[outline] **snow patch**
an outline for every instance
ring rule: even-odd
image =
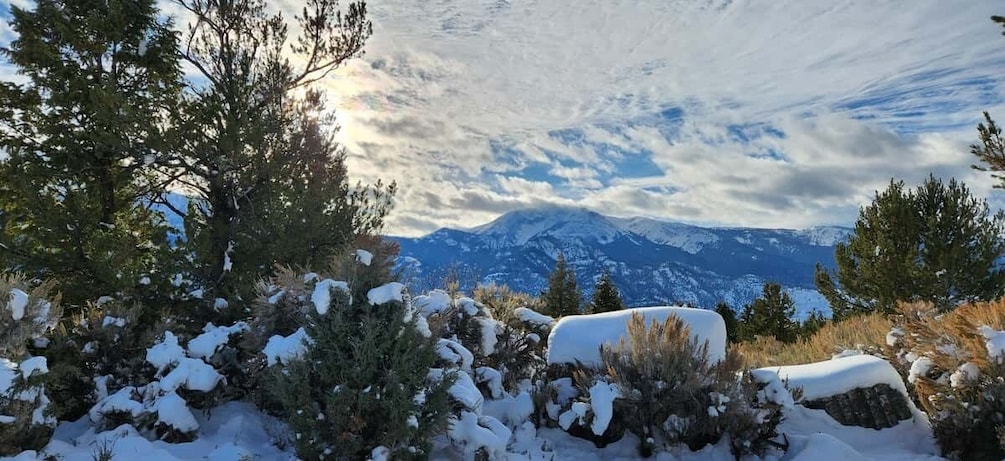
[[[358,262],[366,266],[370,266],[373,258],[373,254],[368,251],[361,249],[357,249],[355,252],[355,257]]]
[[[10,294],[10,298],[8,302],[8,309],[10,309],[13,320],[17,321],[23,319],[29,298],[27,293],[17,288],[12,288]]]
[[[387,303],[391,301],[403,302],[403,293],[405,286],[399,282],[392,282],[372,289],[368,291],[367,296],[370,305],[378,305]]]
[[[234,334],[247,332],[251,329],[247,323],[242,321],[228,327],[220,326],[218,327],[209,322],[203,329],[203,333],[189,341],[188,346],[188,355],[192,357],[208,359],[212,357],[219,349],[229,341],[230,336]]]
[[[351,293],[347,283],[343,281],[335,281],[330,279],[326,279],[316,283],[314,290],[311,296],[312,303],[314,304],[316,311],[319,315],[324,315],[329,311],[331,300],[331,289],[338,289],[343,291],[348,294]],[[350,297],[349,304],[352,302]]]
[[[278,363],[289,364],[292,360],[299,359],[306,351],[307,345],[314,342],[307,334],[304,328],[300,327],[297,331],[288,336],[275,335],[270,337],[263,351],[267,358],[267,363],[269,367]]]
[[[555,323],[555,319],[549,316],[537,312],[529,308],[523,307],[514,309],[514,314],[523,322],[540,327],[551,328]]]

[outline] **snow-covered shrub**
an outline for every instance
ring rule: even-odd
[[[1005,330],[1005,300],[964,305],[947,314],[940,314],[933,305],[925,303],[901,304],[898,308],[898,323],[887,338],[891,346],[899,350],[898,357],[907,372],[908,387],[915,391],[918,402],[929,415],[934,433],[945,456],[955,459],[1002,459],[1005,455]]]
[[[16,454],[25,449],[36,449],[45,444],[55,424],[49,405],[50,399],[46,392],[45,381],[48,365],[45,357],[32,357],[29,353],[29,343],[48,341],[46,336],[58,321],[60,313],[58,306],[50,296],[51,284],[45,283],[32,287],[19,275],[0,275],[0,455]]]
[[[167,329],[151,347],[145,349],[144,366],[133,365],[146,371],[147,375],[130,377],[128,381],[121,379],[126,375],[107,374],[95,378],[96,403],[89,411],[89,419],[101,428],[111,428],[128,423],[147,435],[171,442],[191,441],[199,427],[190,407],[205,408],[220,400],[213,395],[220,393],[227,378],[214,367],[214,357],[226,349],[226,345],[249,328],[245,322],[239,322],[229,326],[206,325],[201,333],[185,341]],[[107,323],[125,323],[112,320]]]
[[[499,299],[486,296],[483,289],[480,294],[490,304],[484,304],[450,290],[433,290],[425,294],[415,297],[413,303],[428,323],[443,338],[439,341],[442,359],[454,357],[452,365],[472,374],[488,398],[499,398],[505,392],[518,393],[521,382],[531,381],[544,370],[544,339],[554,321],[525,307],[511,308],[506,315],[507,321],[498,320],[495,316],[497,310],[492,303]],[[465,350],[450,354],[451,346],[456,344]],[[516,298],[503,298],[507,303]]]
[[[74,420],[87,413],[97,400],[96,380],[100,378],[103,385],[112,389],[148,382],[154,371],[144,359],[145,350],[165,328],[161,319],[144,318],[146,310],[141,304],[105,296],[84,306],[79,313],[69,318],[53,337],[52,345],[45,352],[52,362],[49,387],[55,413],[60,420]]]
[[[670,314],[663,323],[655,320],[647,326],[645,316],[633,314],[627,325],[627,335],[614,345],[605,345],[601,351],[602,364],[597,368],[582,366],[575,371],[575,384],[579,392],[558,416],[559,424],[565,428],[575,424],[586,427],[598,437],[616,426],[632,432],[641,440],[640,452],[646,455],[663,443],[685,444],[694,451],[715,442],[728,433],[734,454],[761,453],[770,446],[781,418],[780,407],[758,395],[761,385],[741,375],[742,357],[729,350],[721,360],[710,358],[708,341],[699,342],[680,318]]]
[[[303,323],[295,331],[271,336],[264,347],[273,395],[268,398],[290,423],[298,456],[305,459],[365,459],[381,446],[392,459],[420,458],[428,456],[431,437],[446,431],[449,413],[448,390],[454,383],[454,374],[436,369],[437,356],[436,341],[422,318],[412,307],[403,286],[395,282],[386,283],[383,274],[371,272],[365,261],[354,257],[351,263],[356,269],[343,267],[339,274],[345,281],[310,276],[302,289],[280,285],[282,280],[272,279],[275,304],[286,303],[284,308],[303,313]],[[286,332],[295,325],[294,321],[284,325]]]

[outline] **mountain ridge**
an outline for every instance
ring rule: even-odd
[[[604,269],[610,270],[628,305],[635,306],[681,302],[708,308],[724,300],[736,309],[756,297],[765,281],[775,281],[785,286],[802,305],[798,306],[801,317],[813,309],[826,310],[825,302],[813,286],[813,268],[818,264],[833,268],[833,247],[851,234],[852,229],[835,226],[820,226],[802,230],[729,227],[706,227],[642,217],[624,218],[606,216],[584,208],[550,206],[511,211],[486,224],[466,229],[443,228],[418,238],[392,237],[401,247],[400,266],[413,282],[423,288],[437,286],[450,268],[468,275],[462,288],[470,289],[477,283],[501,283],[520,291],[536,294],[546,287],[546,281],[560,250],[575,271],[579,285],[587,295]]]

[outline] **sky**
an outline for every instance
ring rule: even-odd
[[[1005,13],[1005,6],[993,0],[373,0],[367,5],[375,31],[362,56],[345,65],[324,83],[337,110],[351,175],[366,182],[395,180],[400,188],[386,231],[392,235],[418,236],[441,227],[475,227],[511,210],[546,204],[578,205],[612,216],[643,216],[702,225],[786,228],[853,224],[860,208],[895,178],[914,187],[930,174],[960,179],[998,208],[1005,204],[989,174],[973,170],[968,145],[977,141],[975,127],[985,109],[1005,120],[1005,38],[990,16]],[[293,14],[303,6],[300,1],[278,0],[270,4]],[[9,26],[0,23],[0,40],[10,40]],[[11,71],[0,65],[0,78]]]

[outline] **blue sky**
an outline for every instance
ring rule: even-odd
[[[549,203],[584,206],[612,216],[645,216],[707,225],[789,227],[853,223],[859,208],[894,177],[915,185],[930,173],[963,179],[977,194],[1002,205],[989,176],[972,170],[969,150],[982,109],[1005,118],[1005,39],[989,16],[1005,13],[1005,6],[993,0],[512,0],[374,0],[368,3],[375,30],[364,56],[347,65],[325,83],[338,110],[351,173],[366,181],[397,180],[400,191],[387,231],[400,235],[417,235],[442,227],[473,227],[512,209]],[[300,9],[300,1],[282,0],[270,3],[291,13]],[[9,37],[5,24],[0,37]]]

